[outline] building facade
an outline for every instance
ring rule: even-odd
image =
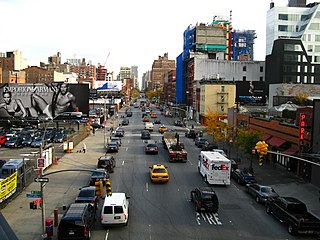
[[[175,60],[170,60],[168,56],[168,53],[165,53],[164,56],[159,56],[157,60],[154,60],[152,65],[151,82],[151,88],[154,89],[163,89],[164,82],[165,80],[165,76],[169,71],[174,70],[176,69]]]

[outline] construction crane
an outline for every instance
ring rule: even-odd
[[[110,55],[110,51],[107,56],[103,66],[106,67],[106,64]]]

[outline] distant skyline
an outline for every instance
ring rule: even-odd
[[[151,69],[153,61],[167,52],[170,60],[174,60],[183,50],[183,34],[189,25],[195,25],[199,23],[210,23],[215,15],[229,17],[232,10],[232,23],[233,29],[242,30],[255,30],[257,35],[254,47],[254,60],[265,61],[265,50],[266,14],[270,6],[271,0],[233,0],[215,1],[203,0],[193,1],[189,0],[181,1],[174,1],[164,0],[158,3],[147,0],[123,0],[115,1],[93,0],[89,1],[81,0],[56,0],[52,1],[34,0],[0,0],[0,5],[2,20],[0,24],[0,52],[12,51],[17,49],[22,51],[23,57],[27,60],[29,65],[38,66],[41,61],[47,63],[48,57],[60,52],[64,63],[68,58],[83,58],[95,65],[104,64],[107,58],[106,66],[109,71],[114,71],[114,76],[119,73],[120,66],[130,67],[134,65],[138,66],[139,82],[143,73]],[[273,0],[276,6],[286,6],[288,0]]]

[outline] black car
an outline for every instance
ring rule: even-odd
[[[185,137],[189,138],[193,138],[193,139],[197,137],[197,133],[196,130],[192,129],[187,129],[187,132],[185,133]]]
[[[129,119],[123,119],[121,124],[124,126],[125,125],[129,125]]]
[[[79,193],[75,200],[75,203],[91,203],[95,207],[97,211],[99,201],[98,197],[96,193],[96,187],[94,186],[87,186],[89,187],[85,187],[81,188]]]
[[[148,130],[145,130],[141,131],[141,139],[150,139],[151,137],[151,135],[149,131]]]
[[[180,126],[180,127],[184,126],[184,123],[180,120],[175,120],[174,125],[176,126]]]
[[[161,120],[159,119],[155,119],[154,122],[154,124],[161,124]]]
[[[266,203],[267,199],[270,198],[275,198],[279,197],[279,196],[271,186],[267,186],[258,184],[256,183],[252,183],[254,184],[247,184],[246,187],[246,191],[254,198],[257,203]]]
[[[91,123],[90,127],[91,126],[93,128],[101,128],[101,129],[105,127],[104,125],[97,123]]]
[[[105,155],[100,157],[99,157],[97,165],[97,168],[103,168],[110,173],[113,173],[114,171],[115,166],[116,168],[116,163],[115,158],[111,155]]]
[[[132,117],[132,112],[130,111],[128,111],[126,115],[128,117]]]
[[[207,144],[208,140],[207,139],[202,137],[199,137],[195,139],[195,144],[198,148],[202,148],[203,145]]]
[[[201,150],[204,151],[213,151],[214,149],[218,149],[219,147],[215,144],[207,142],[204,144],[203,143]]]
[[[233,171],[231,171],[231,176],[234,180],[240,184],[244,185],[247,184],[255,183],[257,182],[254,175],[251,173],[246,169],[236,169]]]
[[[57,234],[58,232],[58,240],[82,239],[91,239],[91,231],[94,225],[96,218],[96,208],[92,204],[88,203],[72,203],[62,217],[59,224]]]
[[[145,153],[148,154],[158,154],[158,146],[154,143],[150,143],[146,145],[145,149]]]
[[[110,176],[108,172],[103,168],[97,168],[99,169],[95,169],[94,173],[93,171],[90,178],[90,186],[95,186],[95,182],[99,181],[100,180],[105,180],[110,178]]]
[[[193,189],[191,192],[191,202],[194,202],[196,207],[196,211],[205,211],[212,212],[216,213],[218,211],[219,207],[219,203],[218,198],[213,188],[209,187],[200,187]]]
[[[106,153],[115,153],[119,151],[119,148],[118,143],[114,142],[109,142],[108,144],[107,142],[106,149]]]

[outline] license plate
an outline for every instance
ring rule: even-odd
[[[121,219],[121,217],[119,216],[115,216],[114,219]]]
[[[75,234],[74,231],[69,231],[69,235],[74,235]]]

